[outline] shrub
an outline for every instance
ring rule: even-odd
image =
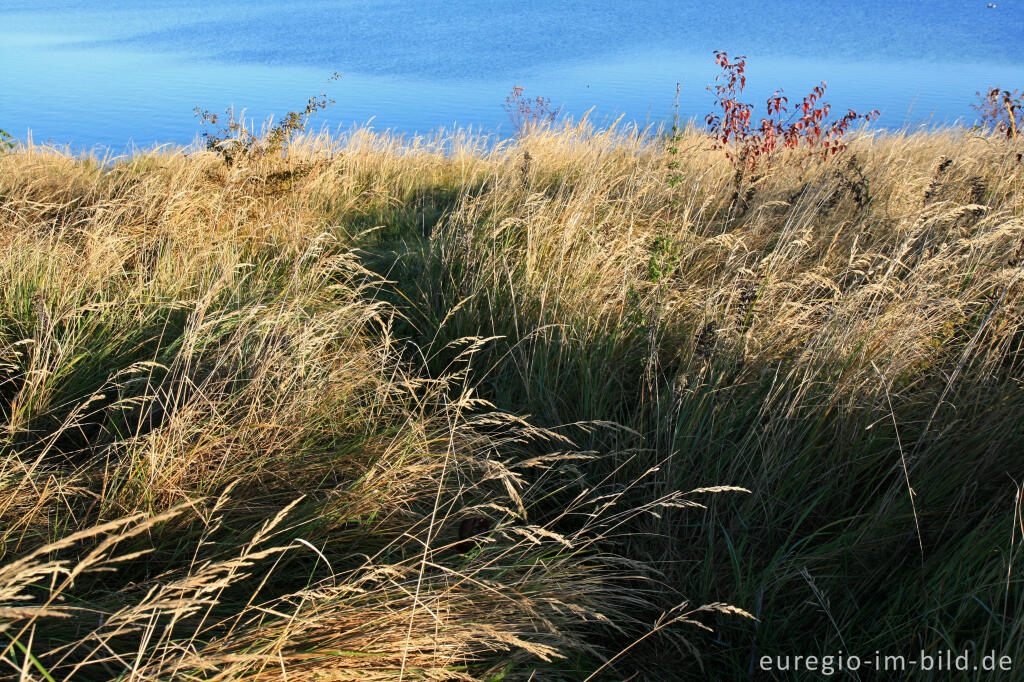
[[[839,141],[854,122],[860,119],[871,122],[880,114],[876,109],[862,116],[851,109],[839,120],[828,121],[832,106],[823,100],[827,84],[823,81],[804,97],[797,111],[784,120],[782,115],[787,112],[788,100],[781,89],[774,92],[766,101],[768,118],[762,118],[757,128],[753,123],[753,105],[741,102],[738,98],[746,84],[746,59],[743,55],[730,62],[726,51],[715,51],[716,62],[724,71],[716,77],[714,88],[708,85],[708,90],[716,96],[715,103],[721,110],[721,114],[711,113],[705,118],[718,148],[726,148],[728,157],[736,165],[738,171],[754,170],[763,156],[770,166],[772,154],[780,147],[795,148],[804,145],[811,155],[819,153],[824,157],[832,156],[847,147]],[[799,118],[792,120],[798,112]]]
[[[981,127],[1003,133],[1009,138],[1016,137],[1021,126],[1024,122],[1024,95],[1019,90],[1009,91],[993,87],[986,94],[976,93],[980,103],[971,106],[980,113]]]
[[[6,131],[0,128],[0,152],[6,151],[10,149],[13,149],[15,145],[13,141],[13,137]]]
[[[310,97],[304,109],[289,112],[263,135],[258,135],[246,125],[242,116],[236,116],[233,107],[224,111],[225,122],[220,115],[198,107],[194,109],[195,115],[201,119],[205,127],[223,124],[213,132],[205,128],[201,135],[206,141],[207,148],[220,154],[228,167],[243,158],[283,152],[294,135],[305,131],[309,120],[317,112],[325,109],[337,102],[322,91],[317,95]],[[340,79],[340,74],[334,73],[326,83]]]
[[[543,97],[529,98],[523,96],[524,88],[515,85],[503,106],[512,124],[515,135],[519,139],[531,128],[553,123],[560,112],[560,107],[552,107],[549,98]]]

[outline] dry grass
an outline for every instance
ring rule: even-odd
[[[0,449],[0,604],[6,672],[20,679],[475,679],[698,676],[743,678],[759,655],[889,651],[902,654],[971,642],[1023,659],[1024,593],[1014,567],[1024,536],[1019,520],[1024,298],[1024,173],[1012,141],[957,131],[859,137],[845,154],[826,162],[788,156],[760,175],[740,179],[698,130],[685,131],[672,158],[659,141],[630,129],[592,130],[584,121],[498,145],[462,132],[409,141],[358,130],[342,141],[311,135],[293,143],[287,157],[255,156],[227,166],[212,152],[159,151],[107,163],[36,147],[0,155]],[[465,520],[481,533],[467,545],[458,528]],[[716,634],[685,625],[700,613]]]

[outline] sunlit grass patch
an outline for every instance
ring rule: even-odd
[[[758,655],[887,650],[904,653],[971,641],[1021,659],[1022,590],[1015,568],[1022,541],[1020,514],[1024,244],[1021,171],[1014,140],[957,131],[859,136],[837,157],[789,164],[783,151],[771,170],[738,186],[726,157],[696,128],[680,132],[669,155],[662,140],[638,130],[564,122],[503,143],[462,132],[404,140],[366,130],[295,138],[286,151],[226,163],[216,152],[166,149],[106,162],[36,147],[0,153],[0,574],[1,664],[21,679],[226,679],[230,678],[465,679],[745,676]],[[715,628],[714,635],[686,623],[694,615]]]

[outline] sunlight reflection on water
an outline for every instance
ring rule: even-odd
[[[640,8],[598,3],[474,3],[472,14],[464,4],[303,0],[281,8],[250,1],[211,3],[175,0],[117,5],[90,0],[37,3],[9,0],[0,10],[0,125],[18,136],[82,147],[191,143],[199,128],[192,108],[244,107],[256,121],[303,106],[308,97],[320,91],[331,72],[340,71],[344,78],[327,89],[338,103],[317,120],[333,128],[373,120],[374,127],[412,133],[459,125],[509,131],[501,105],[513,85],[525,85],[527,95],[545,95],[575,118],[590,110],[597,121],[623,116],[628,120],[657,123],[670,117],[676,82],[682,81],[681,112],[684,118],[702,118],[712,104],[705,87],[716,75],[710,50],[719,47],[749,55],[747,101],[758,102],[779,86],[796,100],[823,78],[829,85],[828,98],[838,110],[879,108],[885,128],[973,119],[974,92],[995,85],[1011,88],[1024,86],[1024,10],[1013,5],[989,11],[982,3],[934,2],[924,11],[872,2],[775,3],[774,15],[766,17],[761,3],[740,0],[721,16],[707,18],[700,7],[652,1]],[[817,26],[814,31],[797,32],[800,26]]]

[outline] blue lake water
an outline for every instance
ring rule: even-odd
[[[338,102],[315,122],[335,128],[370,122],[374,128],[423,133],[457,125],[508,134],[512,129],[501,106],[513,85],[524,86],[526,95],[544,95],[574,118],[588,112],[599,122],[622,116],[628,121],[659,123],[671,118],[676,82],[681,82],[681,118],[701,118],[713,108],[707,88],[717,73],[711,51],[721,49],[748,56],[748,85],[744,99],[759,104],[777,87],[797,101],[822,79],[828,83],[827,98],[838,111],[880,109],[879,125],[889,128],[974,121],[975,92],[993,86],[1024,89],[1024,3],[1019,0],[972,0],[924,2],[747,0],[712,3],[652,0],[645,2],[563,1],[295,0],[291,2],[163,0],[4,0],[0,5],[0,126],[21,139],[68,144],[76,149],[106,147],[118,152],[131,145],[193,142],[200,127],[192,109],[244,108],[257,121],[298,108],[321,89],[333,71],[343,75],[326,90]]]

